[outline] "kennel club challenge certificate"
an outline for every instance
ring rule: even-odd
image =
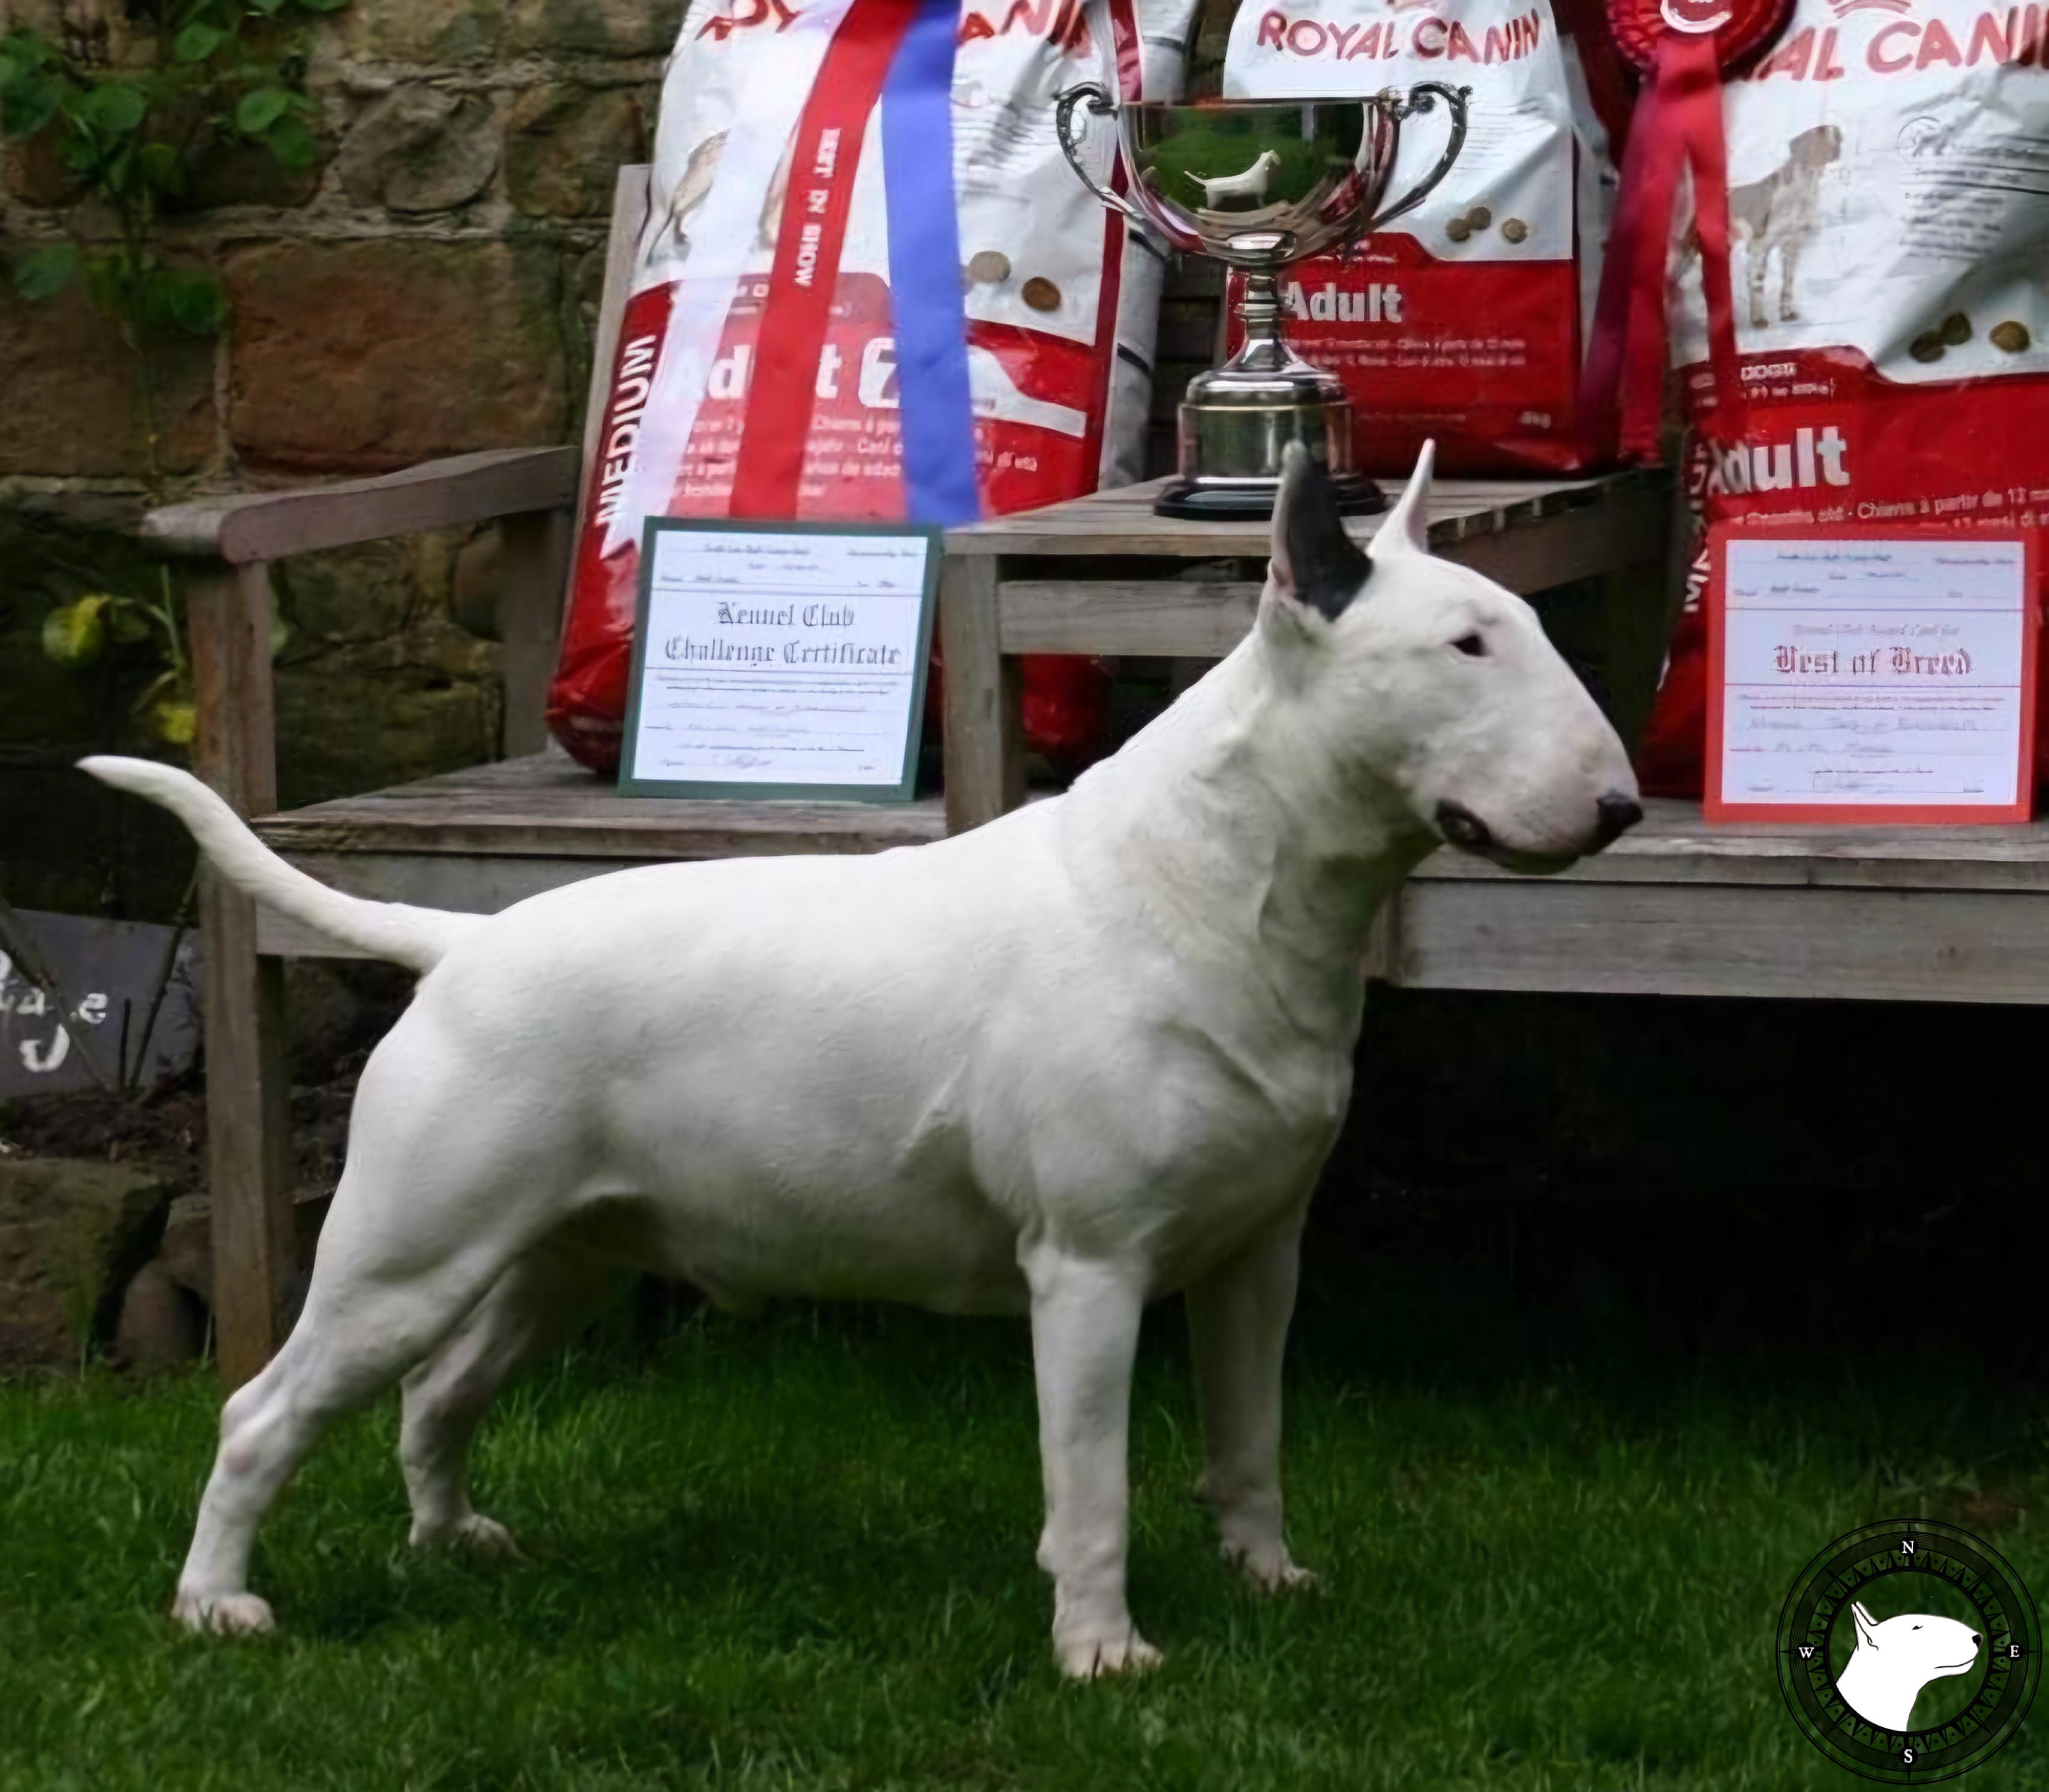
[[[940,554],[939,531],[910,525],[760,523],[655,519],[647,525],[620,788],[626,795],[907,800],[913,795]]]
[[[1888,535],[1851,531],[1826,539],[1732,529],[1714,532],[1706,814],[1709,820],[1912,822],[2026,821],[2031,811],[2035,624],[2031,537],[2013,533]]]

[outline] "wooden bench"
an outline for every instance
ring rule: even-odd
[[[627,800],[544,745],[540,705],[553,660],[576,502],[604,395],[598,380],[584,445],[469,456],[379,480],[185,504],[150,518],[149,538],[184,564],[201,717],[196,764],[278,851],[329,883],[364,895],[490,912],[542,889],[636,863],[774,852],[861,852],[925,841],[984,822],[1024,797],[1018,655],[1068,651],[1198,662],[1225,654],[1250,625],[1266,544],[1260,527],[1171,523],[1151,515],[1148,487],[1104,495],[955,532],[943,569],[941,630],[947,667],[945,797],[903,807]],[[2032,898],[2049,891],[2049,832],[2039,828],[1880,833],[1705,828],[1691,807],[1654,803],[1645,825],[1600,859],[1553,880],[1513,880],[1474,860],[1440,854],[1412,880],[1378,930],[1372,970],[1386,980],[1426,988],[2049,1001],[2049,928]],[[268,565],[297,553],[496,519],[504,533],[507,579],[500,604],[507,689],[506,762],[277,814]],[[281,978],[284,955],[334,951],[210,878],[204,887],[210,1142],[220,1366],[231,1383],[254,1374],[278,1343],[292,1238]],[[1431,509],[1436,549],[1533,595],[1568,585],[1604,593],[1612,672],[1604,696],[1626,733],[1640,722],[1664,636],[1672,508],[1666,482],[1640,472],[1579,483],[1440,484]],[[609,366],[647,190],[644,169],[621,173],[594,363]],[[1171,299],[1162,351],[1199,361],[1213,325],[1213,301]]]

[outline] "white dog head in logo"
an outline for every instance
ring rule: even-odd
[[[1858,1641],[1849,1666],[1837,1678],[1837,1689],[1848,1705],[1871,1723],[1900,1733],[1910,1728],[1913,1705],[1921,1689],[1932,1680],[1966,1673],[1976,1664],[1982,1638],[1962,1622],[1930,1614],[1909,1613],[1878,1622],[1860,1601],[1851,1607]]]
[[[1421,830],[1518,871],[1553,871],[1608,845],[1642,818],[1635,780],[1622,742],[1523,601],[1474,570],[1431,555],[1427,542],[1433,446],[1425,443],[1407,488],[1363,553],[1343,530],[1325,479],[1299,446],[1291,447],[1274,523],[1273,557],[1258,618],[1280,682],[1297,691],[1302,721],[1317,737],[1311,749],[1347,768],[1355,786],[1390,793],[1408,814],[1379,817],[1382,823]]]

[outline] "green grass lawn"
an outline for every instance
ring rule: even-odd
[[[1159,1314],[1141,1362],[1134,1425],[1133,1606],[1168,1664],[1141,1682],[1063,1685],[1047,1649],[1049,1592],[1031,1560],[1039,1510],[1032,1394],[1021,1327],[871,1312],[691,1320],[655,1346],[613,1343],[549,1366],[507,1400],[480,1448],[479,1504],[514,1527],[531,1559],[510,1566],[410,1554],[388,1401],[329,1440],[285,1499],[259,1546],[257,1580],[286,1627],[276,1638],[223,1645],[176,1635],[164,1615],[212,1436],[216,1390],[206,1378],[0,1388],[0,1788],[504,1788],[1010,1786],[1118,1792],[1142,1787],[1851,1788],[1790,1727],[1772,1675],[1773,1625],[1793,1576],[1837,1532],[1908,1511],[1958,1518],[1997,1542],[2041,1596],[2049,1593],[2049,1454],[2037,1401],[1960,1363],[1873,1366],[1823,1351],[1656,1354],[1591,1334],[1565,1343],[1496,1309],[1497,1287],[1320,1263],[1291,1365],[1289,1526],[1297,1557],[1324,1575],[1321,1595],[1269,1603],[1229,1579],[1188,1497],[1199,1452],[1176,1312]],[[2049,1784],[2048,1710],[1970,1784],[1975,1792]]]

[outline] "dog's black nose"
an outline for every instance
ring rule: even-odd
[[[1598,819],[1596,838],[1597,848],[1609,845],[1643,819],[1643,812],[1637,799],[1619,792],[1609,792],[1599,798],[1596,806]]]
[[[1447,842],[1456,846],[1476,851],[1490,845],[1493,838],[1488,828],[1476,815],[1460,804],[1444,800],[1437,807],[1436,818],[1438,827]]]
[[[1983,1638],[1979,1633],[1972,1633],[1971,1639],[1974,1646],[1981,1645]]]

